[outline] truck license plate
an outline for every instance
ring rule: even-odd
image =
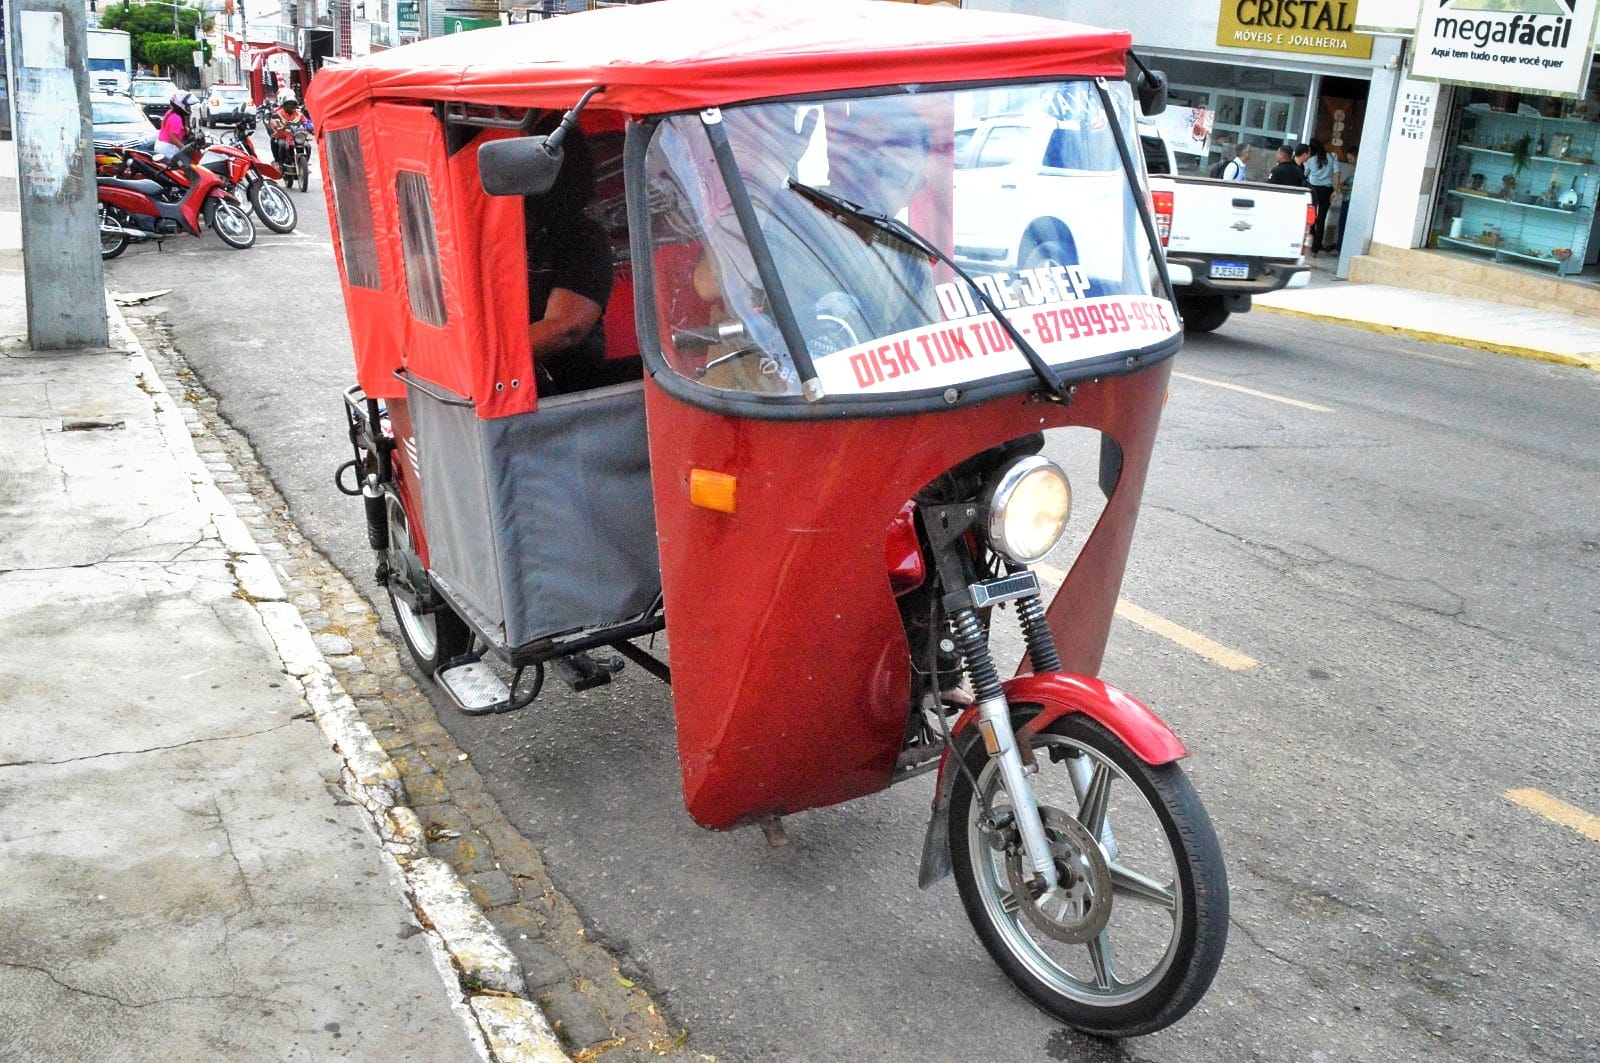
[[[1209,274],[1211,279],[1237,279],[1244,280],[1249,279],[1249,268],[1248,263],[1218,261],[1211,264]]]

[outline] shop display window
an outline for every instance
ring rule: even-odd
[[[1600,125],[1593,103],[1474,90],[1460,113],[1458,134],[1446,157],[1443,182],[1433,226],[1434,245],[1441,249],[1486,256],[1503,263],[1551,269],[1559,276],[1579,273],[1590,256],[1591,234],[1595,217]]]

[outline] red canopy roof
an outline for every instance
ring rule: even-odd
[[[307,99],[321,126],[380,98],[444,99],[513,106],[566,107],[593,85],[608,86],[593,104],[634,114],[687,110],[767,97],[885,85],[1076,75],[1122,76],[1130,34],[1037,17],[862,0],[660,0],[654,3],[569,15],[525,25],[485,29],[436,38],[321,69],[312,82]]]

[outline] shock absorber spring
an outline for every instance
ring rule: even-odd
[[[1019,620],[1024,634],[1030,662],[1035,673],[1059,671],[1061,667],[1060,657],[1053,636],[1048,627],[1042,602],[1037,594],[1017,600],[1016,604]]]
[[[973,683],[976,700],[981,703],[1003,697],[1003,691],[982,625],[974,609],[965,607],[950,616],[957,649],[964,658]]]

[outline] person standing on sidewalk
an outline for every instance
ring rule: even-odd
[[[1248,162],[1253,151],[1249,144],[1241,144],[1237,147],[1235,158],[1228,163],[1224,169],[1221,176],[1223,180],[1239,182],[1246,180],[1248,175]]]
[[[1340,172],[1338,160],[1319,140],[1313,139],[1309,141],[1310,155],[1306,165],[1306,174],[1315,209],[1315,216],[1312,228],[1312,255],[1324,253],[1324,239],[1329,210],[1340,189]]]
[[[1294,147],[1285,143],[1277,149],[1277,160],[1268,177],[1269,183],[1294,187],[1305,187],[1305,171],[1294,156]]]

